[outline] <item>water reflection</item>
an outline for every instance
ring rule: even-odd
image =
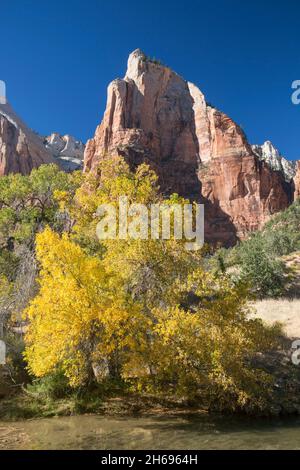
[[[300,418],[270,420],[239,418],[227,416],[176,417],[122,418],[113,418],[97,416],[77,416],[73,417],[57,418],[27,421],[19,423],[0,423],[0,448],[31,449],[96,449],[102,450],[129,449],[179,449],[300,449]]]

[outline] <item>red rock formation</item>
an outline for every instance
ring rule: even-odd
[[[125,157],[130,164],[135,165],[147,161],[158,173],[162,190],[167,193],[176,192],[192,199],[205,201],[206,209],[206,239],[213,242],[220,241],[225,244],[232,244],[249,231],[259,228],[271,214],[287,207],[290,201],[289,188],[281,173],[273,171],[255,155],[242,130],[225,114],[207,105],[204,96],[196,86],[187,82],[168,68],[148,60],[140,50],[136,50],[129,56],[127,72],[124,79],[115,80],[109,85],[106,110],[102,122],[96,131],[95,137],[88,142],[85,153],[85,171],[96,168],[99,161],[105,153],[116,153]]]
[[[206,239],[215,243],[220,241],[227,245],[235,244],[236,240],[244,238],[248,232],[256,230],[261,227],[268,219],[270,215],[285,208],[289,205],[288,191],[285,191],[285,184],[280,173],[271,171],[266,164],[259,161],[249,153],[242,158],[238,156],[229,156],[225,159],[221,157],[215,158],[208,166],[201,169],[198,174],[202,184],[202,193],[206,207]]]
[[[12,109],[8,104],[0,104],[0,176],[12,173],[17,173],[28,174],[34,168],[46,163],[54,163],[55,161],[44,146],[41,139],[29,129],[25,125],[16,115]]]
[[[294,199],[296,199],[300,198],[300,159],[296,164],[296,174],[294,178],[294,188],[295,190],[294,195]]]
[[[196,176],[196,169],[198,165],[199,155],[198,143],[195,134],[195,125],[193,107],[193,101],[187,83],[175,73],[169,69],[145,60],[143,55],[140,51],[136,51],[129,56],[127,73],[124,80],[115,80],[109,85],[106,111],[102,123],[97,129],[95,138],[87,143],[85,154],[85,169],[94,168],[105,152],[115,152],[126,157],[132,163],[137,164],[143,161],[151,163],[158,173],[164,190],[177,190],[182,193],[189,186],[189,193],[199,194],[199,182]]]

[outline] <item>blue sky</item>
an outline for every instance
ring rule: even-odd
[[[210,102],[236,120],[244,129],[251,143],[260,143],[269,138],[289,159],[300,158],[300,107],[291,103],[291,83],[300,77],[300,2],[296,0],[219,0],[209,1],[105,0],[15,0],[7,2],[0,0],[1,55],[0,78],[6,81],[8,99],[27,124],[43,135],[51,132],[70,133],[84,141],[92,135],[104,112],[107,86],[112,79],[124,76],[128,54],[139,46],[146,54],[159,58],[185,78],[197,84]]]

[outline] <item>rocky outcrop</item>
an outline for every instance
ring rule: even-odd
[[[251,145],[254,152],[259,158],[260,160],[265,161],[272,170],[281,172],[283,174],[286,181],[289,182],[293,179],[296,173],[295,167],[295,163],[287,160],[279,153],[278,149],[276,149],[270,141],[266,141],[263,145]]]
[[[206,208],[206,238],[213,243],[221,242],[227,245],[233,244],[239,239],[243,238],[251,231],[257,230],[263,225],[270,215],[287,207],[291,199],[291,194],[289,186],[285,181],[281,171],[272,171],[270,166],[257,158],[247,140],[244,133],[238,125],[225,114],[213,108],[206,106],[209,124],[210,157],[205,162],[200,164],[198,172],[198,177],[201,182],[201,192]]]
[[[290,161],[283,157],[270,141],[266,141],[263,145],[251,145],[254,152],[258,157],[260,161],[266,162],[269,167],[275,172],[279,172],[283,175],[285,180],[288,184],[286,188],[290,195],[290,199],[295,200],[300,197],[300,161]]]
[[[32,169],[47,163],[55,163],[54,159],[44,146],[39,136],[29,129],[14,112],[8,102],[0,104],[0,176],[12,173],[19,173],[26,174],[30,173]]]
[[[94,138],[87,143],[85,154],[85,171],[94,170],[105,153],[114,153],[124,156],[132,167],[146,161],[154,168],[159,176],[161,188],[164,193],[176,192],[197,201],[203,201],[206,207],[206,240],[213,242],[221,242],[226,245],[232,244],[251,230],[256,230],[266,221],[271,214],[287,207],[292,198],[290,184],[280,170],[275,171],[253,151],[240,127],[225,114],[208,105],[202,92],[194,85],[186,81],[170,69],[148,59],[139,49],[129,55],[127,71],[124,79],[114,80],[108,87],[107,105],[102,123],[97,129]]]
[[[57,133],[53,133],[48,137],[43,138],[39,135],[27,127],[16,114],[4,98],[0,104],[0,176],[12,173],[19,173],[26,174],[30,173],[32,169],[37,167],[42,164],[55,163],[62,169],[66,171],[78,170],[83,168],[84,144],[69,135],[61,136]]]
[[[287,207],[290,201],[289,188],[285,183],[280,173],[272,172],[267,165],[259,162],[250,153],[241,158],[237,156],[228,156],[225,161],[222,157],[213,160],[208,167],[203,167],[198,174],[202,184],[203,201],[206,207],[205,226],[206,239],[213,243],[221,242],[226,245],[232,245],[239,239],[243,239],[249,232],[257,230],[267,221],[270,215]]]
[[[62,136],[57,133],[53,133],[49,136],[44,138],[44,144],[47,150],[51,153],[53,157],[57,159],[61,167],[66,171],[70,171],[79,170],[83,168],[83,162],[85,145],[81,141],[77,141],[73,136],[67,135]]]
[[[296,162],[296,173],[294,179],[294,198],[296,199],[300,198],[300,160]]]

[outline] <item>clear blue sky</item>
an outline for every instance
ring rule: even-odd
[[[1,59],[0,66],[0,79],[6,81],[8,98],[21,117],[33,128],[43,135],[54,131],[72,134],[84,141],[93,135],[96,126],[101,120],[105,106],[107,85],[114,78],[124,76],[128,54],[139,46],[146,54],[159,58],[184,77],[198,85],[209,101],[235,119],[244,129],[251,143],[260,143],[269,138],[290,159],[300,158],[300,141],[299,137],[300,107],[291,103],[291,82],[300,78],[300,0],[221,0],[205,1],[187,0],[183,1],[157,0],[20,0],[6,1],[0,0]]]

